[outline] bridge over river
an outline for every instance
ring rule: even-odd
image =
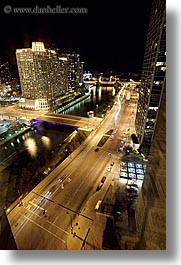
[[[74,116],[70,115],[58,114],[47,113],[49,114],[44,114],[40,116],[35,119],[32,120],[34,121],[38,121],[38,120],[42,121],[51,122],[57,124],[62,124],[77,127],[80,129],[89,131],[93,130],[98,126],[99,126],[102,120],[102,118],[93,117],[87,118],[89,117]]]

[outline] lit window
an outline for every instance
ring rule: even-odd
[[[156,62],[156,66],[161,66],[165,64],[164,62]]]
[[[160,81],[154,81],[154,84],[159,85],[160,83]]]

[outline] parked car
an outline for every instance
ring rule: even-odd
[[[108,166],[107,171],[111,171],[112,167],[110,166]]]
[[[99,191],[103,185],[102,181],[98,186],[97,185],[96,191]]]
[[[138,185],[135,183],[131,183],[131,184],[126,185],[128,186],[138,188]]]
[[[102,183],[104,183],[106,179],[106,177],[104,175],[103,178],[101,180]]]
[[[138,191],[138,187],[137,184],[129,184],[127,185],[126,186],[126,190],[131,190],[129,189],[133,190]]]
[[[137,194],[138,190],[137,190],[133,188],[129,187],[130,188],[126,188],[127,193],[130,193]]]

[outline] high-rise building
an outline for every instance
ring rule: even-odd
[[[80,86],[83,82],[84,66],[84,62],[80,62],[79,71],[79,84]]]
[[[11,76],[9,64],[8,62],[2,63],[0,61],[0,83],[3,84],[10,84],[11,82],[11,78],[12,78]]]
[[[32,42],[32,48],[16,49],[16,55],[17,61],[20,80],[22,93],[22,97],[20,103],[21,107],[39,110],[48,110],[57,105],[59,105],[61,96],[65,94],[68,90],[68,71],[67,58],[58,55],[55,50],[47,49],[43,46],[45,45],[41,42]]]
[[[145,176],[141,192],[137,202],[137,207],[135,213],[137,231],[138,239],[136,246],[137,249],[162,250],[166,250],[166,90],[166,84],[164,84],[163,92],[158,117],[158,121],[156,125],[153,139],[149,154],[147,167]]]
[[[67,54],[68,64],[68,86],[70,91],[75,89],[75,88],[79,87],[80,84],[83,83],[83,62],[80,62],[80,55],[76,53],[72,52]]]
[[[81,62],[80,59],[80,55],[74,52],[68,51],[67,50],[61,51],[60,49],[56,48],[55,49],[55,50],[59,55],[64,57],[67,58],[68,72],[68,88],[69,92],[73,92],[82,85],[83,81],[83,72],[84,62]]]
[[[150,146],[149,149],[148,161],[141,191],[140,191],[136,200],[135,215],[135,231],[126,235],[122,238],[124,249],[155,250],[166,250],[166,35],[166,31],[165,14],[166,4],[165,0],[153,0],[145,53],[142,74],[142,78],[140,96],[138,104],[136,120],[136,129],[140,142],[144,141]]]
[[[140,144],[142,143],[146,145],[149,149],[152,141],[159,111],[160,104],[164,85],[165,85],[166,73],[166,0],[153,0],[148,31],[146,44],[143,64],[141,80],[141,85],[135,123],[136,131]]]
[[[8,62],[2,63],[0,61],[0,95],[7,95],[11,90],[11,84],[12,78],[10,70],[10,67]]]
[[[157,123],[156,125],[148,159],[145,175],[141,189],[136,200],[135,215],[135,227],[134,232],[125,233],[121,240],[123,249],[146,250],[166,250],[166,83],[164,83],[163,91],[159,110]]]

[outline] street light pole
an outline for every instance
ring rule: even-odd
[[[90,231],[90,226],[83,241],[81,248],[82,251],[83,247],[85,251],[85,245],[87,237]]]
[[[70,217],[71,229],[71,234],[73,234],[73,227],[72,222],[72,218],[69,213],[70,212],[66,212],[66,214]]]

